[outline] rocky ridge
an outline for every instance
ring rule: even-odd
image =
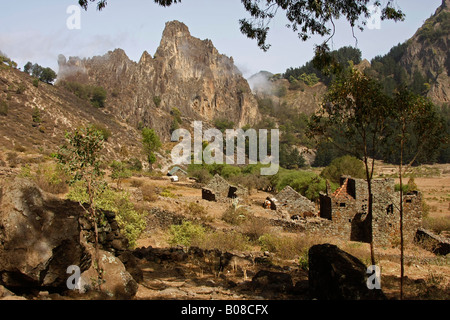
[[[187,26],[177,21],[167,22],[158,48],[153,58],[146,50],[138,63],[130,60],[122,49],[111,51],[103,56],[86,59],[59,57],[59,66],[58,81],[70,81],[103,86],[109,93],[106,109],[122,120],[136,127],[140,125],[156,128],[165,142],[170,138],[171,112],[173,108],[178,108],[184,117],[198,120],[211,121],[218,119],[228,119],[240,126],[257,123],[259,116],[257,104],[248,84],[234,64],[233,59],[219,53],[210,40],[201,40],[192,36]]]

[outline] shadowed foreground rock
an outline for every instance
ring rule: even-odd
[[[339,249],[337,246],[329,244],[313,245],[309,251],[309,283],[310,297],[322,300],[381,300],[386,298],[382,290],[376,289],[370,290],[367,286],[367,267],[355,257]]]
[[[84,283],[89,285],[97,276],[93,266],[94,249],[92,244],[88,242],[89,236],[89,230],[85,230],[82,224],[84,212],[78,203],[67,200],[62,200],[41,190],[31,181],[18,178],[10,182],[0,184],[0,285],[14,292],[27,293],[37,292],[44,288],[62,292],[67,290],[67,280],[70,276],[67,272],[67,268],[72,265],[79,267]],[[126,269],[123,263],[110,252],[100,250],[100,258],[104,273],[102,288],[109,298],[130,298],[134,296],[137,290],[137,283]],[[135,267],[132,262],[127,261],[130,268]],[[116,253],[123,253],[115,249]]]
[[[80,227],[78,220],[81,211],[77,204],[69,201],[64,201],[50,195],[45,194],[33,183],[24,179],[16,179],[1,189],[0,210],[0,283],[10,288],[48,287],[59,288],[65,287],[67,275],[66,270],[69,265],[78,265],[82,270],[87,267],[84,262],[90,263],[89,256],[84,247],[80,242]]]

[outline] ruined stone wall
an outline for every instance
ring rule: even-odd
[[[316,211],[315,204],[307,198],[303,196],[297,192],[292,188],[290,186],[286,186],[276,197],[278,203],[278,207],[286,211],[290,214],[301,214],[307,212],[315,213]]]
[[[333,222],[326,228],[326,232],[331,235],[354,241],[370,242],[371,229],[375,246],[385,246],[398,245],[400,242],[400,231],[399,192],[395,192],[395,183],[394,179],[378,179],[372,180],[373,207],[373,217],[372,221],[367,219],[368,207],[368,193],[367,182],[362,179],[355,179],[349,178],[346,187],[341,180],[341,183],[344,187],[341,192],[329,196],[321,195],[321,204],[328,206],[320,211],[327,215],[328,211],[331,211],[331,217],[325,216],[321,218],[329,218]],[[413,242],[415,233],[422,224],[421,194],[418,192],[404,196],[404,221],[403,226],[405,242]]]

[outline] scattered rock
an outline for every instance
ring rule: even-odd
[[[137,259],[130,251],[126,251],[119,256],[120,261],[123,263],[126,269],[137,283],[142,283],[143,281],[143,272],[139,266]]]
[[[440,255],[447,255],[450,251],[450,241],[443,237],[439,236],[428,230],[421,228],[419,228],[416,233],[415,237],[415,241],[419,243],[424,247],[429,250],[435,254]]]

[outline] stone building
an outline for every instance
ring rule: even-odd
[[[202,199],[210,201],[214,201],[225,202],[229,199],[239,198],[243,199],[248,197],[248,190],[244,187],[232,185],[219,175],[217,173],[206,186],[202,188]]]
[[[315,208],[315,204],[307,198],[297,192],[290,186],[287,186],[275,196],[276,209],[285,210],[290,216],[295,215],[302,216],[306,213],[309,215],[314,214],[316,210]]]
[[[366,180],[347,177],[341,177],[341,186],[333,194],[320,194],[320,217],[333,221],[331,231],[335,235],[340,236],[351,241],[370,242],[372,233],[375,244],[382,245],[399,244],[400,234],[399,192],[395,192],[395,184],[394,179],[372,179],[373,208],[373,217],[372,221],[367,219],[368,211],[368,190]],[[404,213],[403,226],[405,241],[413,241],[417,229],[421,226],[422,222],[421,195],[419,191],[404,195],[403,201]]]

